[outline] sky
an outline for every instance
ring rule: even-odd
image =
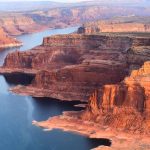
[[[49,1],[60,2],[72,3],[75,2],[73,3],[77,2],[88,1],[86,0],[43,0],[45,1]],[[41,0],[0,0],[1,1],[6,1],[4,2],[11,1],[43,1]]]
[[[9,2],[10,1],[12,2],[12,1],[24,1],[25,2],[25,1],[54,1],[54,2],[76,3],[76,2],[83,2],[83,1],[94,1],[94,0],[0,0],[0,2]],[[142,2],[149,2],[150,3],[150,0],[141,0]],[[126,1],[126,0],[110,0],[110,1]],[[127,0],[127,1],[132,2],[132,1],[136,1],[136,0]],[[140,1],[140,0],[137,0],[137,1]],[[105,0],[103,0],[104,2]],[[98,0],[97,0],[98,1]],[[108,0],[107,0],[108,1]]]

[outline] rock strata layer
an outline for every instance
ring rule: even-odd
[[[86,23],[81,27],[79,28],[78,33],[82,33],[91,34],[103,32],[127,32],[125,33],[132,32],[150,32],[150,23],[133,22],[128,22],[112,21],[99,21],[95,22]]]
[[[5,33],[9,34],[7,35],[15,36],[23,34],[26,34],[35,32],[40,31],[46,28],[44,25],[41,25],[35,22],[32,18],[21,13],[0,13],[0,27],[4,29]]]
[[[60,129],[66,131],[71,131],[79,133],[87,136],[91,138],[106,138],[111,139],[112,143],[111,147],[107,147],[101,146],[95,149],[101,150],[102,149],[119,150],[121,149],[126,150],[131,149],[129,150],[135,149],[139,150],[143,149],[145,150],[149,150],[150,146],[149,142],[150,136],[150,61],[146,61],[140,69],[132,71],[131,76],[127,77],[121,82],[117,84],[104,85],[100,93],[97,89],[90,97],[86,109],[80,112],[64,112],[63,115],[50,118],[46,121],[39,122],[33,121],[33,124],[40,127],[45,128],[49,131],[53,129]]]
[[[9,54],[5,60],[4,67],[0,69],[2,73],[9,71],[14,72],[18,69],[23,72],[31,70],[38,72],[35,78],[30,86],[23,88],[17,88],[13,91],[25,94],[25,93],[34,96],[42,96],[51,97],[63,100],[87,100],[91,92],[96,89],[101,89],[102,86],[106,84],[113,84],[118,83],[124,79],[132,70],[140,67],[145,61],[150,60],[149,50],[150,42],[150,38],[147,36],[136,35],[128,36],[117,35],[113,34],[88,35],[71,34],[69,35],[60,35],[44,38],[42,45],[35,48],[31,50],[24,52],[16,52]]]
[[[81,116],[85,119],[96,119],[96,121],[112,127],[113,125],[113,129],[118,129],[119,128],[127,131],[150,135],[150,61],[149,61],[144,63],[144,64],[140,69],[132,71],[132,72],[130,76],[125,78],[124,81],[118,84],[107,85],[103,86],[102,90],[100,94],[100,98],[98,98],[97,94],[93,95],[90,99],[90,102],[88,106],[86,111]]]

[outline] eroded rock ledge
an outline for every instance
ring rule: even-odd
[[[98,21],[87,23],[86,23],[81,27],[78,29],[78,33],[94,34],[95,33],[107,32],[111,33],[112,32],[116,32],[114,33],[121,32],[127,33],[132,32],[130,33],[137,32],[150,32],[150,23],[146,23],[135,21],[136,22],[132,21],[125,21],[127,20],[122,21],[112,20],[104,21],[100,20],[102,21]]]
[[[13,92],[20,94],[41,97],[51,97],[63,100],[75,100],[88,101],[88,104],[85,110],[81,112],[67,112],[60,116],[55,117],[43,122],[38,122],[34,121],[33,124],[47,129],[59,128],[68,131],[74,131],[91,137],[98,138],[108,138],[113,140],[112,149],[127,149],[130,143],[131,149],[135,148],[140,149],[144,147],[144,149],[149,149],[150,123],[149,113],[150,107],[149,103],[150,99],[150,50],[150,38],[149,34],[143,34],[136,33],[128,35],[129,34],[106,34],[96,34],[95,35],[83,34],[58,35],[44,38],[43,44],[25,52],[15,52],[8,55],[3,66],[0,70],[3,74],[21,72],[29,74],[35,74],[35,77],[30,86],[18,86],[12,89]],[[131,135],[135,133],[135,137]]]
[[[22,94],[33,95],[31,96],[51,97],[63,100],[87,100],[91,92],[95,89],[100,89],[103,85],[108,84],[114,84],[119,82],[123,80],[132,70],[140,67],[145,61],[150,60],[150,56],[149,52],[150,46],[150,37],[146,35],[147,36],[143,36],[136,34],[131,36],[127,36],[111,34],[87,35],[72,34],[68,35],[60,35],[44,38],[42,45],[25,52],[18,52],[10,53],[5,60],[4,66],[0,70],[1,73],[7,73],[20,72],[27,73],[32,72],[37,74],[31,85],[27,87],[17,87],[13,89],[14,92]]]
[[[150,136],[150,102],[149,104],[150,98],[150,61],[144,63],[143,67],[138,70],[132,71],[131,75],[122,82],[118,84],[112,85],[107,85],[103,86],[103,89],[101,93],[97,90],[93,93],[89,99],[89,102],[86,110],[79,112],[65,112],[63,115],[50,118],[46,121],[39,122],[33,121],[33,124],[39,126],[48,130],[56,129],[61,129],[65,131],[70,131],[79,133],[90,137],[91,138],[108,138],[112,140],[112,145],[109,149],[118,150],[122,149],[125,150],[129,149],[130,150],[135,149],[139,150],[143,149],[145,150],[149,150],[150,146],[149,142]],[[100,147],[96,149],[105,149],[105,147]],[[101,95],[99,99],[98,95]]]

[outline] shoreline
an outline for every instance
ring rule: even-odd
[[[58,28],[54,27],[53,28],[51,27],[44,27],[40,29],[32,31],[20,33],[21,34],[13,34],[9,36],[12,36],[13,38],[17,38],[19,36],[31,34],[42,32],[46,31],[47,30],[53,30],[62,29],[74,27],[78,27],[81,25],[76,24],[78,25],[71,25],[63,26]]]
[[[12,48],[19,47],[23,46],[23,43],[21,42],[17,42],[19,43],[13,43],[0,45],[0,49],[1,49],[4,50],[2,49]]]
[[[60,101],[76,101],[75,99],[71,99],[70,97],[66,98],[68,97],[64,97],[60,95],[59,96],[59,92],[56,93],[55,91],[55,93],[52,91],[45,89],[38,88],[28,85],[30,86],[25,86],[20,85],[16,86],[10,89],[9,90],[14,93],[20,95],[26,96],[39,97],[44,97],[58,99]],[[85,100],[79,100],[77,101],[83,102],[88,102]],[[83,105],[78,105],[75,107],[80,107],[80,106],[83,107]]]
[[[49,120],[39,122],[34,120],[32,122],[33,125],[43,128],[44,131],[50,131],[54,129],[59,129],[66,132],[72,132],[76,134],[78,134],[89,137],[90,138],[95,138],[99,139],[104,138],[109,139],[112,143],[112,145],[110,147],[106,146],[100,146],[92,150],[106,150],[106,148],[110,149],[111,150],[142,150],[143,147],[144,149],[145,150],[149,150],[150,148],[150,142],[149,144],[150,137],[148,136],[137,134],[131,134],[123,132],[124,131],[115,130],[107,126],[104,126],[100,124],[91,121],[87,121],[81,120],[73,116],[81,112],[75,112],[71,111],[73,112],[63,112],[63,114],[59,116],[55,116],[48,119]]]
[[[17,39],[17,37],[24,35],[32,34],[37,33],[43,32],[47,30],[63,29],[67,28],[76,27],[74,25],[68,26],[70,25],[66,26],[63,26],[59,28],[53,27],[55,28],[48,27],[44,27],[40,29],[27,32],[16,34],[8,35],[11,37],[15,39],[16,41]],[[16,42],[18,43],[14,43],[4,44],[0,45],[0,51],[4,50],[3,49],[19,47],[23,46],[24,43],[20,41]],[[78,26],[80,25],[75,25]]]

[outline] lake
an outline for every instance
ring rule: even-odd
[[[63,111],[73,110],[77,111],[82,109],[74,107],[74,105],[80,102],[64,102],[48,98],[33,98],[29,96],[22,96],[16,95],[8,91],[9,88],[18,84],[17,80],[19,79],[20,84],[29,84],[30,80],[26,80],[26,78],[20,75],[20,77],[16,76],[10,76],[8,77],[0,76],[0,121],[1,119],[0,126],[0,150],[71,150],[88,150],[95,147],[99,145],[107,145],[109,141],[105,140],[91,139],[77,134],[55,130],[48,132],[43,131],[42,129],[32,125],[32,120],[43,121],[41,120],[46,120],[50,117],[62,114]],[[42,44],[43,37],[51,35],[60,34],[66,34],[74,32],[78,27],[72,27],[70,28],[62,29],[48,30],[41,32],[37,33],[18,36],[17,38],[25,44],[18,50],[22,51],[33,48],[33,47]],[[5,57],[9,53],[19,48],[11,48],[0,52],[0,65],[2,65]]]

